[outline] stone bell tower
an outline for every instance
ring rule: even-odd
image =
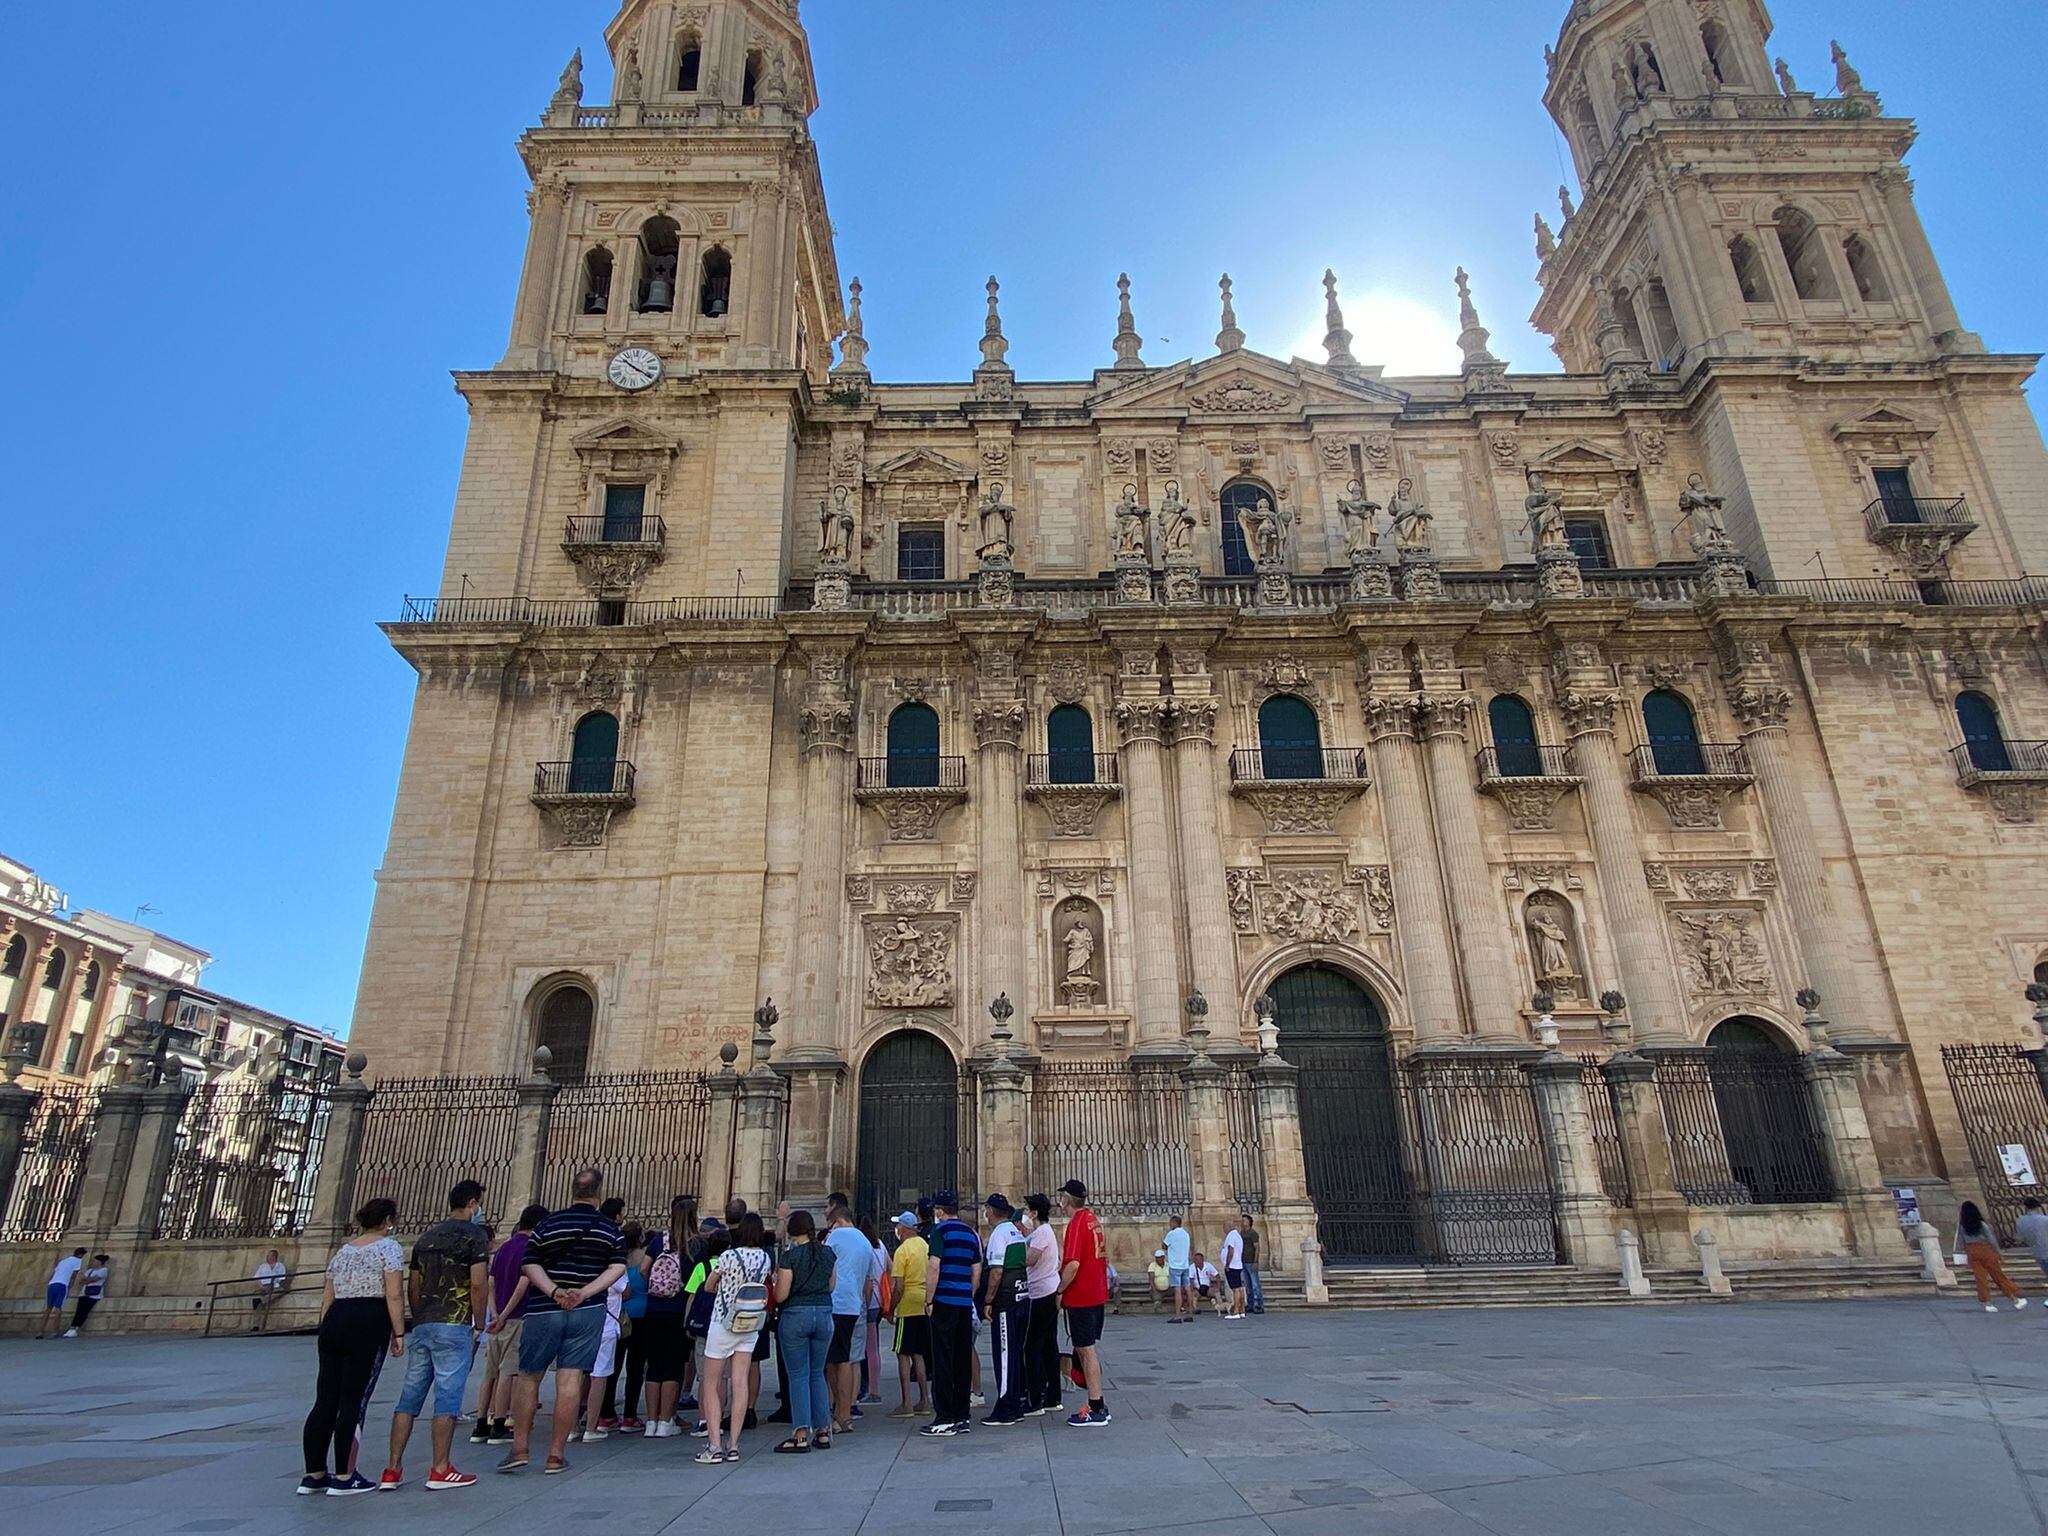
[[[1918,217],[1902,161],[1916,134],[1911,122],[1889,116],[1837,44],[1824,91],[1801,87],[1786,62],[1768,53],[1772,24],[1760,0],[1577,0],[1549,57],[1546,106],[1569,142],[1583,194],[1575,208],[1569,188],[1559,189],[1564,226],[1553,240],[1546,221],[1538,236],[1544,294],[1534,318],[1573,372],[1598,372],[1616,364],[1662,370],[1687,368],[1704,356],[1797,354],[1835,361],[1888,361],[1983,350],[1963,328]]]
[[[830,225],[808,120],[817,105],[812,59],[795,0],[627,0],[605,32],[615,71],[611,105],[584,105],[581,54],[572,60],[538,127],[520,145],[535,184],[533,224],[510,347],[500,367],[600,375],[620,344],[645,345],[661,356],[670,375],[731,368],[800,370],[822,386],[844,317]]]

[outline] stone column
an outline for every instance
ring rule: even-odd
[[[548,338],[552,317],[550,313],[565,236],[570,195],[566,181],[557,173],[544,173],[529,193],[530,235],[518,291],[518,297],[510,343],[499,368],[532,370],[545,366]]]
[[[1137,1054],[1176,1053],[1183,1049],[1180,1022],[1180,978],[1174,918],[1171,835],[1168,828],[1162,742],[1168,717],[1168,701],[1154,697],[1126,697],[1117,702],[1116,715],[1123,742],[1122,765],[1130,867],[1128,893],[1135,920]]]
[[[36,1106],[38,1095],[11,1081],[0,1082],[0,1217],[4,1217],[9,1204],[26,1138],[28,1124]]]
[[[116,1225],[130,1165],[133,1160],[146,1090],[136,1085],[114,1084],[103,1089],[93,1137],[88,1153],[73,1221],[73,1228],[79,1236],[103,1239]]]
[[[1960,351],[1982,351],[1982,341],[1964,329],[1939,264],[1914,205],[1910,175],[1902,168],[1880,172],[1875,179],[1884,201],[1891,228],[1935,339]]]
[[[553,1101],[559,1090],[546,1071],[552,1055],[543,1047],[535,1049],[531,1073],[518,1084],[510,1178],[510,1183],[519,1205],[536,1202],[547,1203],[545,1189],[547,1175],[546,1160]]]
[[[362,1080],[368,1059],[358,1050],[346,1062],[347,1076],[330,1091],[327,1131],[315,1177],[314,1201],[309,1225],[304,1237],[310,1252],[337,1244],[350,1230],[358,1185],[357,1177],[365,1136],[367,1111],[374,1093]],[[500,1202],[501,1208],[517,1210],[509,1198]]]
[[[813,651],[799,718],[802,754],[804,857],[799,865],[791,1044],[784,1057],[790,1063],[844,1064],[839,1041],[846,822],[851,798],[854,725],[848,683],[848,655],[844,649],[821,647]]]
[[[1415,695],[1407,693],[1396,696],[1368,696],[1364,707],[1388,845],[1397,935],[1401,950],[1409,1011],[1418,1046],[1454,1042],[1463,1035],[1449,935],[1451,925],[1439,878],[1436,841],[1429,815],[1414,737]]]
[[[722,1069],[709,1078],[706,1132],[700,1177],[699,1206],[702,1215],[719,1216],[733,1193],[742,1082],[733,1066],[739,1050],[730,1040],[721,1046]]]
[[[120,1190],[110,1237],[115,1242],[134,1247],[147,1243],[154,1238],[170,1173],[177,1129],[192,1094],[179,1083],[140,1090],[141,1100],[132,1152]]]
[[[35,1024],[33,1016],[40,1002],[44,977],[51,958],[59,949],[55,935],[46,935],[41,943],[31,946],[17,984],[16,1001],[10,1022],[10,1028]],[[41,1022],[45,1032],[38,1045],[34,1065],[42,1067],[48,1059],[52,1043],[58,1031],[55,1023],[47,1019]],[[7,1042],[0,1040],[0,1050]]]
[[[1673,1268],[1690,1262],[1689,1206],[1676,1187],[1663,1108],[1655,1089],[1653,1062],[1630,1051],[1612,1056],[1603,1069],[1613,1090],[1618,1134],[1629,1175],[1635,1216],[1647,1243],[1652,1262]]]
[[[1519,1011],[1521,998],[1516,950],[1502,926],[1502,905],[1498,882],[1491,877],[1479,824],[1466,729],[1474,704],[1465,694],[1439,694],[1420,698],[1417,712],[1427,731],[1427,754],[1438,848],[1448,888],[1458,952],[1475,1035],[1490,1045],[1527,1045]]]
[[[1021,812],[1020,743],[1026,712],[1024,702],[1003,692],[980,698],[973,712],[978,745],[978,800],[976,811],[979,845],[979,875],[975,932],[979,969],[979,996],[961,999],[962,1021],[973,1021],[977,1032],[985,1027],[987,1005],[1000,994],[1028,1001],[1025,970]]]
[[[64,978],[54,997],[46,1028],[40,1065],[47,1071],[56,1072],[61,1060],[63,1043],[70,1031],[70,1021],[86,971],[96,952],[93,946],[87,945],[69,960]]]
[[[1029,1113],[1029,1076],[1010,1053],[1010,1041],[1005,1037],[997,1042],[997,1054],[982,1067],[979,1076],[980,1118],[977,1142],[981,1165],[981,1183],[984,1191],[1006,1193],[1016,1202],[1028,1179]]]
[[[1619,700],[1614,692],[1561,689],[1557,700],[1570,736],[1574,765],[1579,777],[1610,934],[1640,1043],[1651,1046],[1686,1044],[1689,1037],[1686,1015],[1662,930],[1659,910],[1649,889],[1630,791],[1614,731],[1613,714]]]
[[[1552,1050],[1530,1065],[1546,1154],[1559,1203],[1559,1224],[1566,1261],[1578,1267],[1613,1268],[1619,1263],[1615,1242],[1614,1210],[1603,1187],[1580,1062]]]
[[[1809,1007],[1804,1023],[1817,1043],[1800,1061],[1820,1119],[1835,1193],[1849,1217],[1855,1251],[1866,1258],[1898,1258],[1905,1241],[1897,1220],[1896,1205],[1884,1181],[1858,1086],[1854,1061],[1827,1043],[1827,1024]],[[1809,990],[1804,1000],[1814,1001]]]
[[[1230,1134],[1224,1084],[1227,1073],[1206,1052],[1209,1031],[1200,1015],[1190,1019],[1190,1039],[1195,1053],[1178,1074],[1183,1085],[1183,1103],[1191,1171],[1189,1227],[1198,1234],[1210,1233],[1219,1244],[1226,1223],[1236,1210],[1234,1183],[1230,1161]]]
[[[1178,803],[1181,893],[1186,913],[1192,983],[1210,1003],[1211,1028],[1229,1042],[1242,1038],[1235,936],[1229,916],[1222,852],[1221,818],[1217,801],[1214,732],[1217,706],[1213,698],[1175,698],[1172,716],[1173,754]]]

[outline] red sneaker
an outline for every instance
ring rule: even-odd
[[[377,1486],[379,1491],[398,1491],[402,1485],[402,1469],[397,1466],[391,1466],[384,1469],[380,1480]]]
[[[627,1417],[619,1421],[618,1428],[625,1434],[643,1433],[645,1426],[644,1421],[637,1417]]]
[[[608,1431],[620,1428],[620,1421],[614,1417],[600,1417],[597,1421],[597,1428]]]
[[[432,1491],[467,1488],[473,1486],[477,1481],[476,1476],[462,1473],[450,1465],[430,1472],[425,1482],[426,1488]]]

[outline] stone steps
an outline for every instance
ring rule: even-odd
[[[1463,1269],[1331,1269],[1326,1272],[1332,1307],[1348,1308],[1506,1307],[1629,1303],[1615,1273],[1555,1267],[1504,1267]],[[1728,1272],[1735,1300],[1798,1300],[1872,1296],[1930,1296],[1937,1294],[1915,1265],[1852,1261],[1803,1260],[1732,1268]],[[1656,1270],[1649,1273],[1653,1302],[1732,1299],[1710,1297],[1696,1271]],[[1281,1287],[1268,1282],[1268,1307],[1292,1309],[1307,1305]]]

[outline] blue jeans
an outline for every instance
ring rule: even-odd
[[[594,1300],[566,1313],[556,1310],[528,1314],[522,1325],[519,1349],[519,1370],[522,1375],[541,1376],[552,1368],[588,1373],[596,1362],[602,1338],[607,1307]]]
[[[430,1383],[434,1392],[434,1413],[436,1417],[458,1417],[462,1411],[465,1389],[473,1358],[473,1334],[468,1324],[416,1324],[411,1334],[405,1378],[395,1412],[417,1418],[424,1405]]]
[[[1254,1310],[1262,1310],[1264,1305],[1263,1289],[1259,1269],[1255,1266],[1246,1265],[1244,1272],[1248,1293],[1248,1307]]]
[[[777,1333],[788,1375],[793,1430],[810,1429],[815,1433],[828,1433],[831,1428],[831,1402],[824,1375],[827,1354],[834,1337],[834,1317],[826,1307],[802,1307],[783,1311]]]

